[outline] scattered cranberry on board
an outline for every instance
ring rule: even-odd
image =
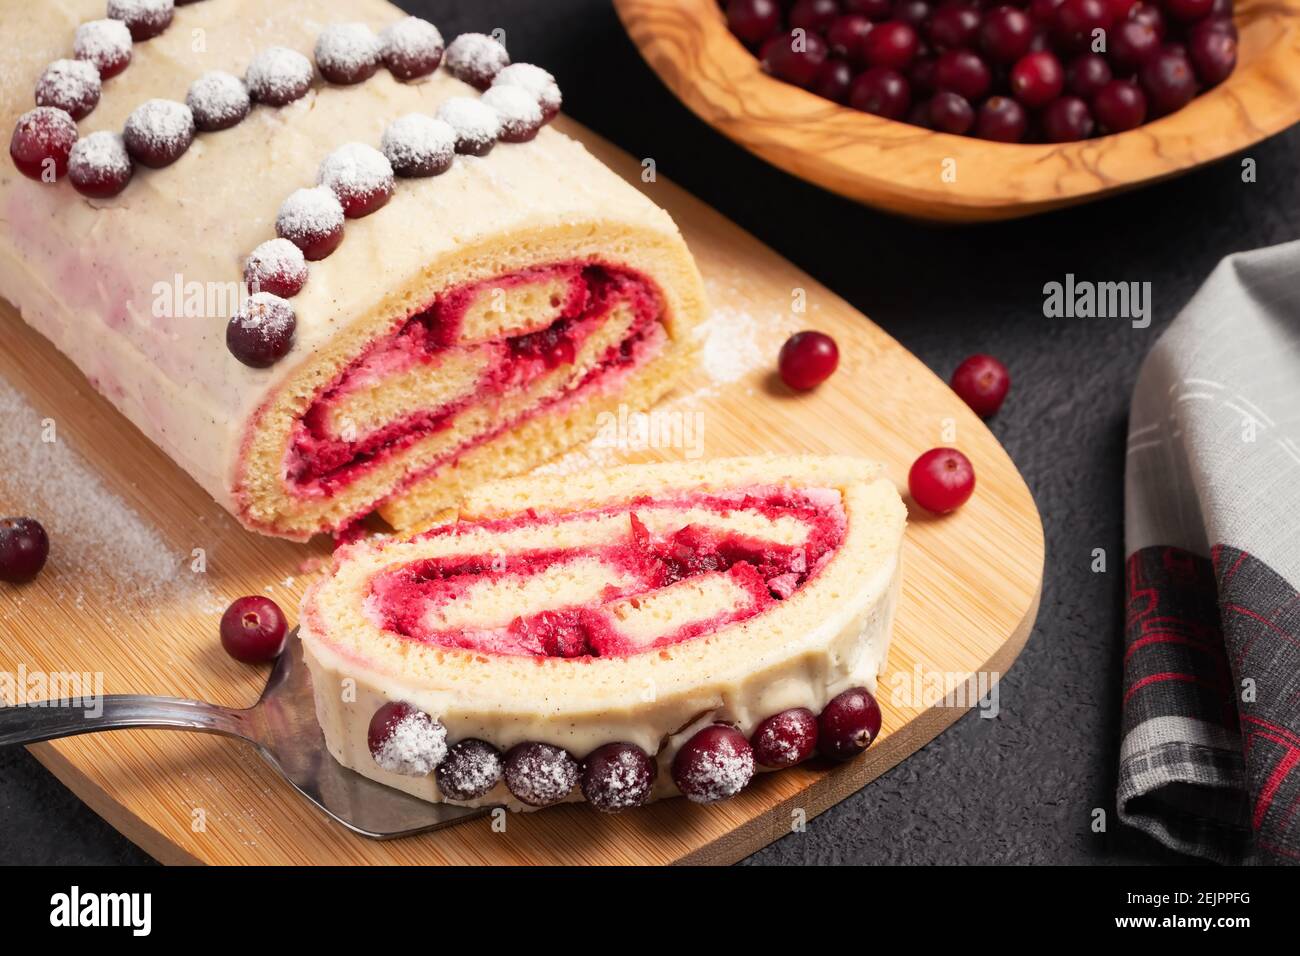
[[[991,355],[977,354],[969,357],[959,364],[952,377],[951,387],[980,417],[987,418],[996,414],[1002,406],[1010,387],[1010,377],[1005,365]]]
[[[946,514],[958,508],[970,498],[975,486],[975,474],[972,464],[966,456],[956,449],[942,447],[929,450],[920,456],[911,467],[908,478],[909,491],[914,502],[926,510],[936,514]]]
[[[839,354],[835,341],[828,335],[815,331],[803,331],[791,336],[780,349],[778,365],[781,378],[788,387],[801,391],[813,389],[832,375],[838,366]]]
[[[259,594],[238,598],[225,610],[220,623],[221,645],[232,658],[245,663],[263,663],[276,659],[283,649],[287,625],[282,611],[274,601]]]
[[[26,517],[7,517],[0,520],[0,580],[17,584],[25,583],[35,578],[43,568],[48,558],[49,548],[48,537],[42,525],[34,519]]]
[[[1067,142],[1120,132],[1175,110],[1227,78],[1237,63],[1237,39],[1232,20],[1233,0],[1032,0],[843,0],[721,0],[729,30],[756,55],[771,75],[858,110],[956,135],[968,135],[1000,142]]]

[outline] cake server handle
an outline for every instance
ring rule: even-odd
[[[227,708],[195,700],[141,695],[111,695],[78,701],[22,704],[14,706],[0,706],[0,746],[29,744],[88,733],[120,729],[142,728],[187,730],[238,738],[259,744],[252,712]]]

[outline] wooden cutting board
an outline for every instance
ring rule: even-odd
[[[929,446],[956,445],[972,458],[979,480],[973,499],[955,515],[936,519],[912,506],[905,546],[903,596],[881,692],[885,730],[864,757],[839,767],[809,766],[760,776],[741,797],[705,808],[677,799],[618,816],[603,816],[576,804],[509,818],[503,833],[482,818],[419,837],[381,843],[360,839],[303,802],[250,748],[235,741],[189,733],[136,731],[91,735],[31,747],[38,759],[111,824],[161,862],[225,864],[721,863],[740,859],[852,793],[935,737],[970,706],[930,706],[912,692],[921,680],[1004,674],[1025,644],[1038,607],[1043,567],[1043,533],[1034,503],[1017,469],[987,429],[933,373],[853,308],[731,223],[663,178],[644,183],[641,163],[567,120],[565,129],[673,214],[700,263],[714,306],[700,371],[664,406],[702,425],[702,452],[710,457],[761,452],[843,452],[882,459],[901,488],[911,461]],[[176,565],[176,581],[150,595],[105,593],[60,562],[60,541],[40,579],[20,589],[0,584],[0,672],[103,672],[103,692],[166,694],[243,707],[256,701],[268,669],[234,663],[221,651],[217,637],[218,615],[230,599],[249,592],[269,593],[295,618],[297,602],[329,542],[295,545],[246,533],[96,393],[79,372],[0,300],[0,376],[14,385],[110,490],[154,527]],[[781,342],[798,328],[818,328],[836,337],[843,357],[838,373],[813,394],[793,395],[782,389],[771,371]],[[605,447],[576,462],[681,457],[691,449],[633,452]],[[31,504],[0,493],[0,514],[26,513]],[[202,548],[207,569],[197,575],[191,568],[194,548]]]

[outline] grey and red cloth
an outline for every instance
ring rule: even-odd
[[[1118,806],[1120,818],[1178,851],[1221,862],[1300,863],[1300,242],[1233,255],[1224,261],[1156,344],[1139,373],[1130,415],[1126,476],[1126,640]]]

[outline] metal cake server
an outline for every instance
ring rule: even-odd
[[[488,808],[467,808],[424,801],[383,785],[342,766],[329,754],[316,715],[310,679],[296,628],[290,634],[258,702],[248,709],[234,709],[193,700],[139,695],[110,695],[102,698],[102,713],[97,717],[88,716],[82,704],[0,706],[0,746],[29,744],[87,733],[130,728],[150,728],[188,730],[237,738],[253,744],[264,759],[304,796],[331,817],[358,834],[375,839],[389,839],[435,829],[488,812]]]

